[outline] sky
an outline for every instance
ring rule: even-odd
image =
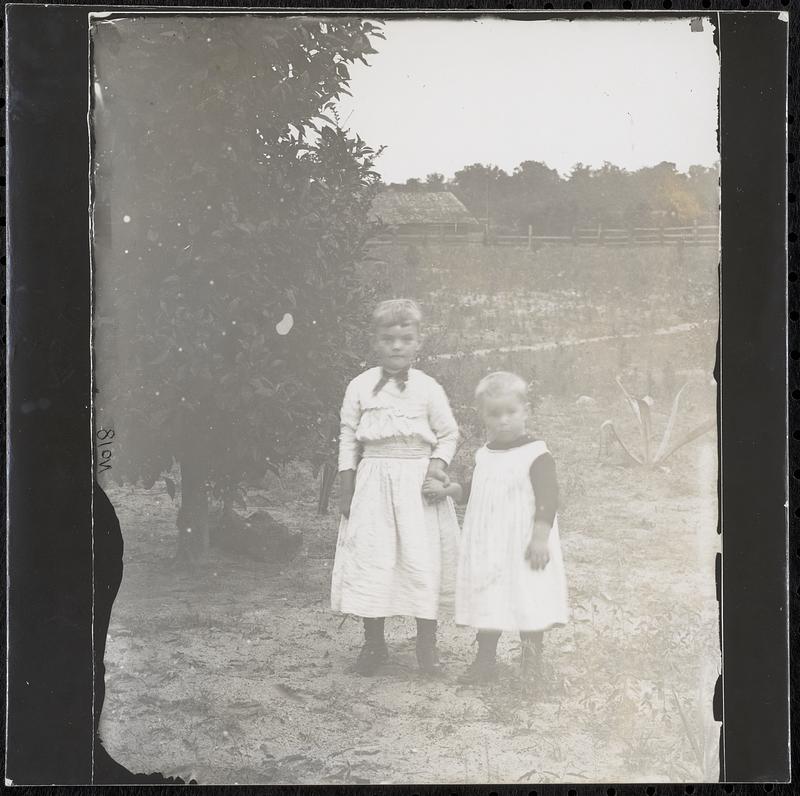
[[[477,162],[494,164],[510,172],[523,160],[541,161],[565,175],[577,161],[597,168],[606,161],[630,170],[671,160],[683,171],[693,164],[710,166],[718,160],[716,135],[719,64],[710,20],[704,18],[702,32],[692,32],[689,19],[637,20],[508,20],[484,18],[478,20],[396,19],[384,24],[385,41],[374,41],[378,53],[368,56],[369,68],[359,62],[351,68],[351,98],[344,97],[339,107],[342,124],[374,146],[387,146],[376,165],[385,182],[401,182],[437,171],[449,179],[458,168]]]

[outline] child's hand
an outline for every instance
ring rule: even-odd
[[[432,459],[429,464],[426,476],[426,480],[432,478],[438,480],[446,487],[451,483],[450,479],[445,471],[446,465],[444,461],[439,459]]]
[[[422,488],[422,495],[430,502],[437,502],[445,498],[446,494],[446,487],[443,482],[433,477],[429,477],[425,479]]]
[[[535,570],[544,569],[548,563],[550,559],[548,547],[549,527],[544,525],[535,525],[528,545],[525,551],[525,558],[529,563],[530,567]]]

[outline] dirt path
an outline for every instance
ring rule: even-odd
[[[636,340],[649,337],[658,337],[690,333],[716,323],[718,321],[706,320],[699,322],[677,324],[670,327],[647,331],[606,335],[575,339],[567,339],[556,342],[548,341],[533,344],[469,350],[469,357],[480,357],[498,354],[550,351],[565,348],[571,348],[595,344],[612,342],[617,343],[621,340]],[[433,361],[456,359],[466,356],[458,352],[437,354],[429,358]]]
[[[330,614],[327,600],[336,529],[335,518],[315,515],[316,487],[309,474],[298,467],[270,489],[250,494],[253,506],[263,506],[306,535],[303,554],[284,568],[214,555],[202,571],[190,576],[173,570],[175,507],[160,483],[150,491],[107,487],[120,517],[126,542],[125,575],[113,615],[108,648],[108,695],[101,729],[110,753],[132,770],[196,777],[200,783],[246,783],[694,781],[716,779],[718,726],[711,720],[711,699],[719,661],[713,558],[716,548],[715,440],[711,434],[675,455],[671,471],[645,471],[598,464],[596,430],[605,418],[600,410],[543,402],[537,418],[559,460],[564,502],[560,521],[573,611],[572,623],[545,640],[549,683],[543,694],[531,696],[516,679],[516,639],[501,640],[502,677],[497,684],[481,689],[459,687],[454,679],[473,654],[471,631],[444,623],[439,639],[448,674],[444,681],[422,681],[415,672],[412,620],[396,619],[386,622],[392,660],[383,675],[367,680],[347,672],[362,642],[359,622]]]

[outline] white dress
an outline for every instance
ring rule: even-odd
[[[568,616],[567,588],[556,517],[548,538],[549,562],[543,570],[533,570],[525,558],[525,550],[530,540],[535,510],[535,497],[529,471],[535,459],[548,451],[545,442],[537,440],[509,449],[495,450],[484,446],[476,452],[476,464],[462,531],[456,590],[456,623],[485,630],[534,632],[566,623]]]
[[[402,615],[436,620],[443,609],[453,609],[459,525],[451,498],[430,505],[421,495],[422,486],[431,458],[439,458],[449,464],[455,452],[459,432],[444,391],[434,379],[412,368],[403,391],[392,379],[376,394],[372,393],[381,376],[381,368],[373,368],[355,378],[347,388],[341,412],[339,470],[356,469],[355,491],[348,519],[341,517],[332,577],[331,604],[334,611],[370,618]]]

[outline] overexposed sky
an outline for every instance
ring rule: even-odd
[[[495,164],[509,172],[523,160],[539,160],[565,174],[577,162],[599,167],[605,160],[631,170],[665,161],[675,162],[681,171],[693,164],[710,165],[718,160],[716,133],[719,66],[711,22],[704,18],[702,32],[692,32],[689,19],[637,20],[482,20],[398,19],[385,23],[386,41],[376,40],[377,54],[368,57],[369,68],[359,62],[351,68],[351,97],[344,97],[339,108],[344,126],[361,135],[370,145],[388,147],[376,164],[385,182],[400,182],[436,171],[450,178],[457,169],[474,162]]]

